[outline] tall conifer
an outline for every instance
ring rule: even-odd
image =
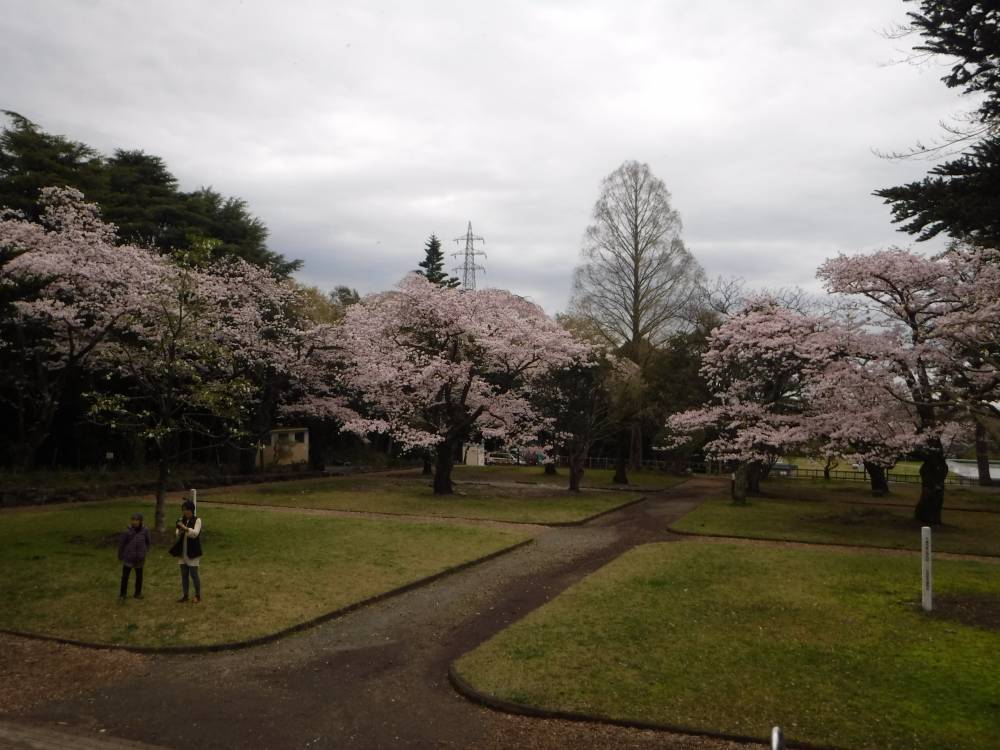
[[[444,255],[441,249],[441,244],[436,235],[432,234],[425,245],[425,259],[417,265],[423,270],[417,270],[417,273],[424,277],[429,281],[440,286],[448,288],[457,288],[461,283],[457,278],[449,276],[443,271]]]

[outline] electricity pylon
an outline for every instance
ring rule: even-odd
[[[461,257],[463,260],[462,264],[453,268],[455,272],[461,271],[462,285],[464,290],[476,290],[476,270],[486,272],[485,267],[476,263],[477,256],[481,256],[485,259],[487,253],[475,249],[475,241],[485,242],[484,237],[473,235],[470,220],[465,236],[453,239],[457,244],[464,241],[465,246],[463,251],[453,253],[453,257]]]

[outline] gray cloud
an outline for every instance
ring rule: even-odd
[[[625,159],[646,160],[669,187],[685,223],[685,240],[710,274],[731,272],[759,285],[814,285],[815,266],[832,254],[907,242],[871,190],[920,177],[928,165],[882,161],[870,149],[897,149],[935,134],[937,121],[959,107],[934,67],[884,66],[899,46],[876,33],[905,15],[899,0],[854,0],[819,4],[781,0],[727,5],[674,2],[350,3],[292,2],[67,3],[60,0],[37,0],[2,15],[2,106],[19,111],[43,126],[103,149],[139,147],[164,157],[186,189],[205,184],[245,198],[270,227],[272,248],[306,261],[301,280],[327,288],[343,282],[366,292],[388,287],[418,262],[426,235],[435,232],[446,241],[463,233],[468,220],[487,241],[487,283],[531,296],[553,313],[565,306],[583,232],[602,178]]]

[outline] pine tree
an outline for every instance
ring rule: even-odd
[[[0,206],[18,211],[32,220],[38,220],[40,213],[38,201],[41,189],[50,186],[72,186],[90,196],[106,192],[106,179],[103,157],[94,149],[82,143],[70,140],[62,136],[48,134],[28,119],[13,111],[0,110],[10,122],[0,130]]]
[[[913,47],[916,54],[943,58],[947,65],[942,81],[946,86],[979,98],[964,127],[945,126],[944,144],[927,149],[919,145],[909,155],[929,155],[933,152],[946,153],[965,147],[958,157],[934,167],[923,180],[875,191],[891,207],[893,220],[903,230],[924,241],[941,233],[988,247],[1000,247],[1000,135],[997,130],[1000,119],[1000,15],[996,10],[996,0],[903,0],[919,6],[919,11],[910,11],[903,32],[919,34],[920,42]]]
[[[38,198],[42,187],[67,186],[81,190],[88,200],[99,205],[103,219],[118,226],[119,241],[156,247],[162,253],[184,252],[206,239],[217,240],[212,256],[239,257],[285,278],[301,266],[301,261],[288,259],[267,247],[267,229],[263,221],[252,215],[244,199],[225,196],[209,187],[190,192],[182,192],[163,159],[139,150],[116,150],[111,158],[82,143],[48,133],[26,118],[12,111],[0,110],[8,122],[0,124],[0,206],[20,211],[31,220],[38,220]]]
[[[448,276],[443,269],[444,255],[441,249],[441,244],[436,235],[432,234],[425,245],[425,260],[418,264],[422,270],[416,271],[419,275],[423,276],[429,281],[440,286],[448,288],[457,288],[461,283],[457,278]]]

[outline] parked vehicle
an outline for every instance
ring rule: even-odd
[[[518,462],[516,458],[513,454],[504,452],[496,452],[492,453],[488,453],[485,457],[485,465],[516,465]]]

